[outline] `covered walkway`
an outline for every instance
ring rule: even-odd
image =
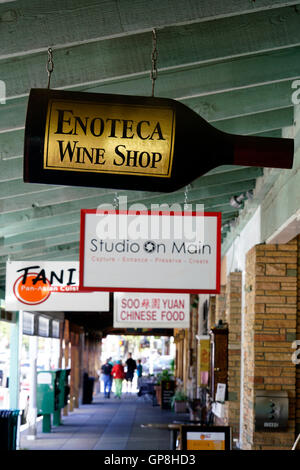
[[[92,404],[82,405],[67,416],[62,416],[62,426],[52,427],[52,433],[42,433],[42,421],[38,423],[37,439],[33,440],[27,440],[27,430],[21,432],[20,441],[20,450],[151,450],[170,450],[170,437],[169,430],[140,428],[142,423],[170,423],[178,420],[182,421],[188,418],[188,414],[176,414],[171,411],[162,409],[143,397],[138,397],[134,394],[124,393],[121,400],[117,400],[113,397],[108,400],[103,398],[103,394],[95,395]]]

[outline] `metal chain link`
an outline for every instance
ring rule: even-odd
[[[47,87],[49,90],[50,86],[51,75],[52,73],[54,68],[53,57],[53,52],[51,48],[49,46],[48,51],[48,58],[46,66],[46,68],[48,75],[48,82]]]
[[[152,81],[152,97],[154,97],[154,93],[155,81],[157,78],[157,61],[158,57],[157,42],[157,38],[156,31],[154,28],[152,31],[152,43],[153,45],[151,57],[152,65],[151,74],[150,72],[150,77]]]
[[[184,204],[185,206],[188,202],[188,198],[189,190],[191,189],[191,185],[189,183],[184,189]]]
[[[188,204],[188,195],[190,188],[191,190],[191,186],[189,183],[186,187],[185,185],[184,196],[184,208],[187,208]]]
[[[114,195],[113,206],[115,210],[118,210],[119,206],[119,197],[117,192],[116,191]]]

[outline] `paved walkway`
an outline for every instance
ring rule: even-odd
[[[42,433],[42,422],[38,422],[38,432],[37,437],[34,441],[26,439],[27,430],[20,433],[20,449],[37,450],[170,450],[170,436],[168,430],[140,428],[142,423],[169,423],[173,421],[188,419],[188,414],[176,414],[169,410],[163,410],[158,406],[153,406],[151,400],[145,397],[139,397],[135,394],[128,394],[124,393],[121,400],[115,399],[113,395],[112,399],[104,399],[102,394],[95,396],[91,405],[82,405],[66,416],[62,416],[62,426],[52,427],[51,433]]]

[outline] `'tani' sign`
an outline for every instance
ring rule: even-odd
[[[62,262],[60,261],[8,261],[6,267],[6,281],[5,306],[7,310],[46,311],[109,311],[109,294],[106,292],[97,292],[83,293],[79,292],[79,262],[67,261]]]

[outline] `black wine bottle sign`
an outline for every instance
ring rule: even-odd
[[[294,143],[292,139],[244,136],[228,134],[216,129],[189,108],[175,100],[160,98],[62,91],[43,89],[32,89],[29,96],[25,132],[24,155],[24,182],[122,189],[170,192],[180,188],[217,166],[228,164],[280,168],[291,168],[293,164]]]

